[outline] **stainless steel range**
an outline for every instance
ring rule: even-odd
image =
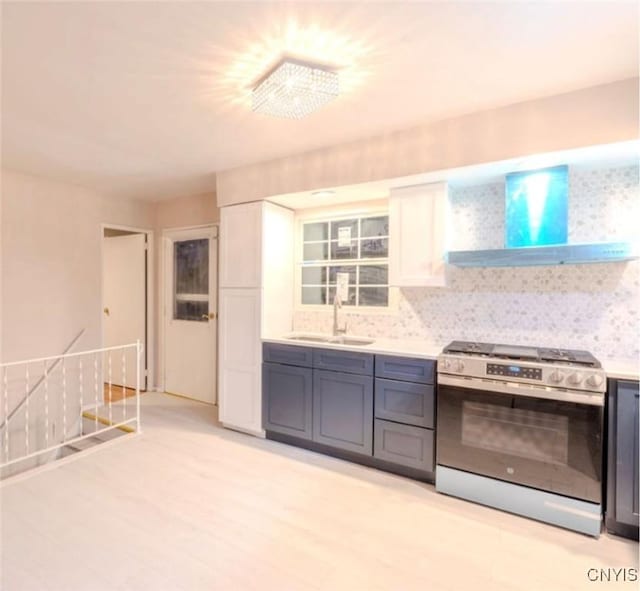
[[[499,508],[596,536],[600,533],[602,514],[603,432],[606,377],[599,362],[589,352],[455,341],[446,347],[438,359],[437,445],[436,489],[441,492]]]

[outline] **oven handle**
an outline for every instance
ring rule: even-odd
[[[535,387],[513,383],[476,378],[464,378],[442,374],[438,374],[437,381],[439,385],[446,385],[460,388],[494,392],[504,394],[554,400],[573,403],[596,406],[604,406],[604,394],[587,392],[581,393],[565,391],[544,387]]]

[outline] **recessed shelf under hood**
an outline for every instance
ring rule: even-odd
[[[628,242],[614,242],[610,243],[574,244],[485,250],[449,251],[446,255],[446,263],[459,267],[511,267],[545,265],[576,264],[628,261],[640,258],[637,244]]]

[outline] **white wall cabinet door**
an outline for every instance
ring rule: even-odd
[[[221,289],[220,293],[219,306],[219,341],[220,345],[219,384],[219,419],[225,426],[256,434],[262,434],[261,377],[261,338],[260,331],[261,321],[262,289]]]
[[[220,243],[220,288],[254,288],[262,286],[262,219],[263,203],[257,202],[221,208]]]
[[[444,262],[446,229],[447,183],[434,183],[393,189],[390,194],[389,215],[390,235],[389,239],[390,275],[390,285],[399,287],[412,286],[445,286],[445,266]]]

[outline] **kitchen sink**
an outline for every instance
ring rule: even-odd
[[[359,337],[340,336],[320,335],[292,335],[294,336],[285,337],[289,340],[311,342],[319,343],[338,344],[353,346],[365,346],[374,343],[374,339],[363,338]]]
[[[314,336],[298,335],[286,337],[287,340],[294,340],[312,342],[320,342],[325,343],[330,342],[331,337],[327,336]]]

